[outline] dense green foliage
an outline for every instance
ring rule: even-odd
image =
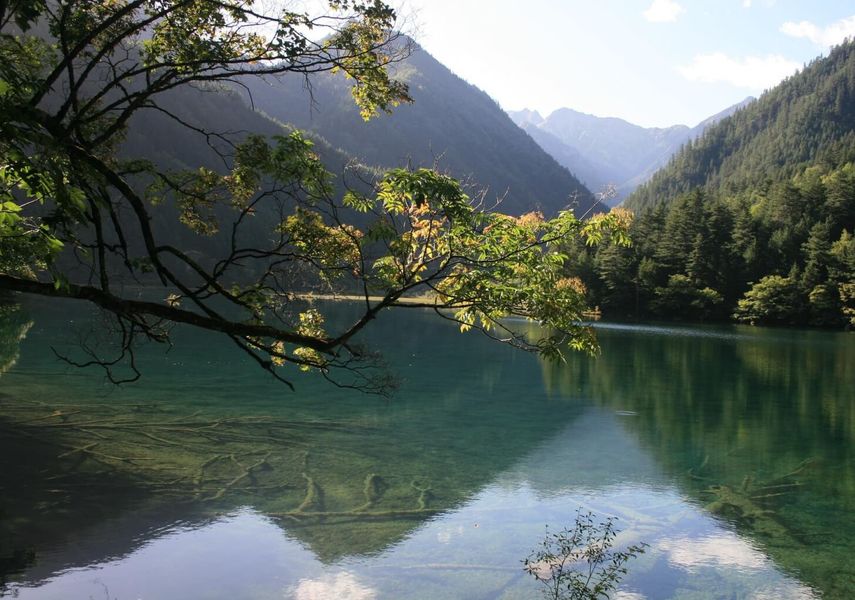
[[[837,168],[811,167],[790,180],[734,194],[711,196],[700,189],[636,216],[630,234],[635,244],[628,248],[607,247],[589,250],[586,256],[578,255],[568,269],[587,283],[590,300],[602,306],[608,316],[651,316],[695,320],[735,318],[749,323],[794,324],[841,327],[851,320],[853,305],[852,291],[855,269],[855,164],[849,162]]]

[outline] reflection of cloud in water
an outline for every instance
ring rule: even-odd
[[[656,549],[665,553],[670,564],[691,571],[696,571],[701,568],[724,568],[743,572],[758,571],[773,568],[773,563],[761,552],[734,534],[722,533],[700,538],[683,537],[672,539],[665,539],[656,544]],[[778,585],[755,591],[748,597],[752,600],[812,600],[818,598],[815,593],[800,583],[791,582],[787,585]]]
[[[639,593],[622,591],[618,591],[612,598],[615,600],[646,600],[647,597]]]
[[[447,544],[451,542],[453,538],[458,537],[462,535],[464,531],[463,527],[459,525],[459,526],[452,528],[446,527],[439,531],[436,536],[438,542],[443,544]]]
[[[575,418],[561,430],[543,442],[511,468],[497,477],[497,483],[510,490],[525,484],[534,490],[540,498],[559,494],[598,490],[614,485],[647,486],[665,483],[656,464],[650,455],[624,427],[622,421],[633,418],[634,414],[618,414],[598,408],[574,406],[566,409],[575,412]]]
[[[295,600],[374,600],[377,596],[377,591],[362,584],[353,574],[346,572],[341,572],[331,576],[326,576],[316,579],[304,579],[299,582],[293,596]]]
[[[769,564],[768,559],[760,552],[756,550],[744,541],[735,536],[722,534],[701,538],[688,538],[666,539],[659,542],[658,548],[667,554],[670,563],[690,570],[707,566],[711,567],[722,566],[747,570],[765,569]]]

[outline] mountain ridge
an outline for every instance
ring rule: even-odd
[[[617,194],[610,204],[618,204],[668,162],[673,154],[689,141],[701,135],[706,128],[742,108],[755,99],[748,97],[691,127],[680,124],[667,127],[645,128],[618,117],[601,117],[565,107],[557,109],[544,118],[539,112],[528,109],[508,112],[509,116],[544,149],[588,186],[596,190],[613,185]]]

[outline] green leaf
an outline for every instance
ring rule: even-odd
[[[374,202],[368,198],[362,195],[352,191],[349,191],[345,193],[343,200],[344,205],[354,209],[358,212],[365,213],[372,209]]]

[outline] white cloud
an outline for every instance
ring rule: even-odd
[[[656,549],[664,552],[670,565],[694,572],[709,568],[746,573],[768,571],[774,569],[774,564],[761,552],[734,534],[724,532],[705,537],[695,538],[684,537],[673,539],[663,539],[656,545]],[[779,581],[769,580],[765,588],[754,590],[749,597],[753,600],[820,600],[814,592],[796,580],[785,578]]]
[[[828,47],[841,43],[848,37],[855,37],[855,15],[853,15],[833,23],[826,27],[822,28],[809,21],[793,22],[786,22],[781,26],[780,31],[793,37],[800,38],[806,38],[819,46]]]
[[[674,22],[681,13],[685,12],[684,8],[674,0],[653,0],[652,5],[642,14],[649,22]]]
[[[779,83],[784,78],[794,73],[800,68],[800,64],[789,60],[780,55],[754,56],[749,56],[742,59],[731,58],[722,52],[695,56],[691,64],[686,66],[678,67],[678,71],[689,81],[708,83],[727,83],[736,87],[758,90],[768,89]]]
[[[771,8],[775,6],[777,0],[759,0],[760,5],[767,8]],[[754,0],[742,0],[742,6],[747,9],[757,5],[758,3]]]

